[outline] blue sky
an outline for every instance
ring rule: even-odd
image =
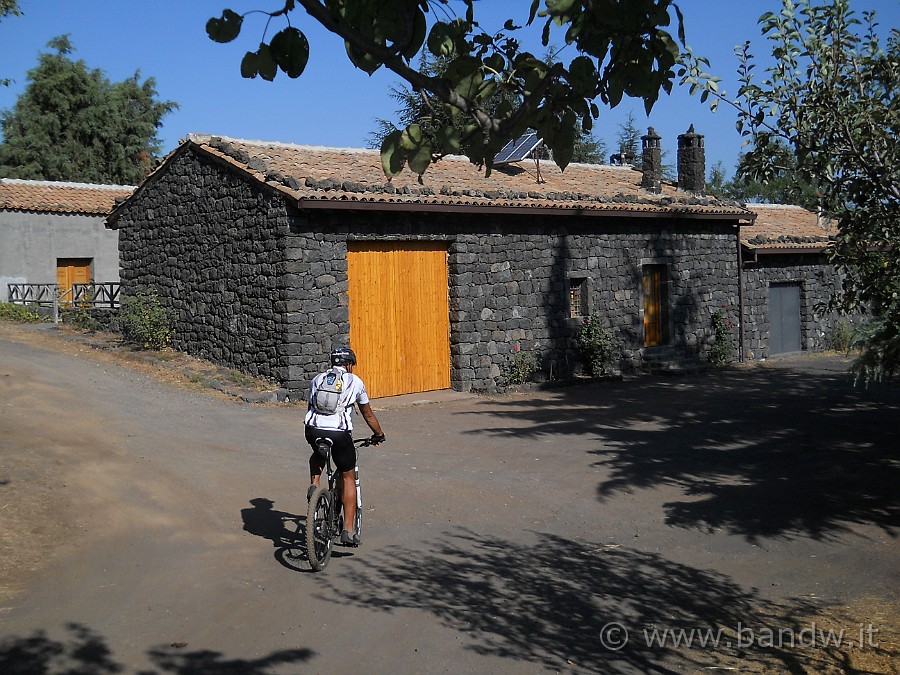
[[[241,13],[253,9],[275,9],[280,0],[18,0],[24,15],[0,20],[0,76],[15,80],[9,88],[0,87],[0,110],[10,109],[27,84],[27,74],[52,37],[70,33],[75,59],[83,59],[89,67],[102,70],[112,81],[120,81],[140,70],[141,80],[153,76],[161,99],[177,101],[181,108],[167,116],[159,133],[165,153],[173,149],[188,132],[205,132],[242,138],[343,147],[365,147],[368,134],[376,128],[374,118],[392,118],[396,105],[388,91],[399,80],[388,72],[378,72],[371,77],[353,68],[345,57],[341,40],[317,27],[298,9],[292,19],[309,37],[312,54],[309,68],[299,79],[291,80],[281,72],[273,82],[240,78],[239,61],[263,31],[263,19],[247,17],[243,34],[235,43],[219,45],[206,38],[205,21],[227,7]],[[631,112],[642,133],[651,124],[661,136],[668,163],[674,161],[676,136],[692,125],[705,136],[708,169],[719,160],[731,175],[743,143],[735,129],[736,114],[724,106],[714,113],[678,86],[670,97],[663,94],[647,119],[641,101],[625,99],[616,109],[602,108],[594,131],[613,150],[620,127]],[[711,70],[722,78],[726,93],[736,92],[734,46],[750,39],[758,56],[767,53],[756,23],[760,14],[780,8],[780,0],[677,0],[684,15],[688,45],[711,60]],[[507,16],[527,20],[528,0],[481,0],[477,15],[484,28],[499,27]],[[900,24],[900,0],[850,0],[855,11],[876,10],[884,33]],[[544,50],[537,41],[529,47],[540,56]],[[560,58],[573,58],[576,54],[568,50]],[[563,44],[559,36],[551,43]]]

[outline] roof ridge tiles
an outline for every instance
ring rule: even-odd
[[[735,201],[691,194],[673,194],[651,195],[642,193],[633,175],[641,173],[629,166],[570,164],[566,172],[555,170],[542,181],[545,185],[528,187],[528,178],[538,182],[540,176],[520,167],[513,171],[498,170],[499,182],[491,183],[482,175],[476,177],[474,165],[465,157],[448,157],[436,164],[433,172],[418,180],[418,186],[408,174],[393,180],[385,178],[380,169],[380,154],[377,150],[327,147],[234,138],[220,135],[192,134],[186,142],[247,171],[253,178],[290,194],[296,199],[363,201],[362,195],[373,195],[372,202],[451,204],[490,206],[508,205],[611,210],[656,210],[682,213],[694,211],[742,216],[748,212],[744,206]]]
[[[133,190],[137,187],[130,185],[110,184],[88,183],[69,181],[55,181],[9,178],[0,178],[0,184],[41,187],[72,189],[112,190],[114,191]]]
[[[238,143],[255,147],[272,147],[324,152],[336,152],[344,154],[358,154],[367,155],[380,154],[380,151],[374,149],[346,147],[311,145],[277,141],[269,141],[258,139],[245,139],[216,134],[190,133],[187,139],[199,144],[208,144],[214,147],[214,140],[226,143]]]

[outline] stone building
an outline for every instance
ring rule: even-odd
[[[187,138],[107,221],[119,234],[123,294],[154,287],[175,318],[176,346],[196,355],[276,380],[290,390],[305,390],[309,378],[325,365],[331,345],[350,343],[360,357],[359,371],[375,397],[443,388],[491,392],[506,385],[506,369],[515,351],[537,355],[543,378],[565,377],[580,367],[574,340],[586,316],[601,315],[622,346],[617,367],[631,370],[652,363],[675,364],[702,359],[711,339],[711,313],[724,305],[736,308],[740,298],[738,260],[739,226],[751,224],[753,214],[736,204],[702,196],[702,183],[690,182],[690,192],[663,180],[651,180],[652,190],[641,188],[643,173],[660,172],[658,152],[644,152],[644,172],[626,166],[571,165],[562,173],[549,161],[538,167],[530,160],[495,167],[490,177],[463,158],[444,158],[420,178],[406,171],[387,182],[376,151],[321,148],[197,135]]]
[[[762,359],[784,353],[800,351],[818,351],[829,348],[838,315],[825,309],[824,304],[841,290],[841,277],[835,266],[828,261],[825,249],[836,233],[834,222],[798,206],[765,204],[750,204],[746,206],[756,214],[753,227],[741,230],[743,328],[742,345],[745,359]]]
[[[104,220],[118,201],[130,195],[134,187],[124,186],[10,179],[0,179],[0,301],[8,300],[8,283],[56,285],[65,296],[74,283],[119,282],[118,235],[104,226]]]

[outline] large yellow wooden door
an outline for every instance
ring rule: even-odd
[[[379,397],[450,388],[450,361],[447,246],[438,242],[384,242],[349,242],[348,247],[349,306],[351,346],[357,354],[358,364],[354,371],[364,379],[370,396]]]
[[[72,289],[72,285],[76,283],[91,283],[91,267],[92,259],[88,258],[61,258],[57,260],[57,283],[59,296],[63,304],[71,304],[73,299]]]

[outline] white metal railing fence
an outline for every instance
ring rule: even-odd
[[[53,284],[8,283],[8,301],[15,304],[26,305],[51,306],[58,301],[58,284]]]
[[[59,323],[59,307],[77,307],[107,309],[116,309],[119,305],[120,284],[116,282],[106,282],[102,283],[76,283],[70,288],[60,292],[59,284],[8,283],[8,301],[15,304],[51,308],[54,323]]]
[[[75,283],[72,287],[72,301],[75,306],[80,307],[87,307],[111,309],[118,307],[119,303],[119,298],[120,284],[112,282],[98,283]]]

